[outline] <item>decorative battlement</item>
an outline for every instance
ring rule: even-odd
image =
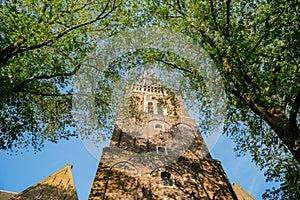
[[[161,85],[150,85],[138,84],[134,84],[131,88],[132,91],[135,92],[144,92],[151,93],[162,94],[164,93],[163,91],[163,87],[162,89]]]

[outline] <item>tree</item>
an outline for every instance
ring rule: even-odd
[[[72,90],[70,83],[79,68],[84,57],[95,45],[95,36],[100,37],[104,35],[113,33],[112,24],[121,26],[122,19],[116,17],[122,13],[120,6],[122,2],[117,0],[89,1],[90,0],[70,1],[34,1],[30,0],[24,1],[6,1],[2,0],[0,7],[0,89],[1,94],[0,103],[0,149],[7,150],[18,149],[31,146],[36,150],[42,148],[44,139],[55,142],[59,139],[75,136],[72,128],[71,105]]]
[[[140,5],[127,3],[121,8],[121,1],[90,1],[86,0],[62,2],[58,1],[2,1],[0,9],[0,90],[1,94],[0,105],[0,149],[11,149],[32,146],[38,150],[46,139],[56,142],[59,138],[67,138],[75,135],[72,130],[73,123],[70,110],[72,90],[70,86],[74,74],[78,71],[85,56],[95,45],[95,37],[100,38],[128,27],[158,25],[186,34],[203,46],[215,62],[222,76],[228,98],[227,126],[226,133],[232,136],[237,143],[237,150],[241,153],[249,151],[255,161],[261,168],[266,170],[267,180],[282,181],[280,190],[269,191],[265,196],[279,195],[287,199],[299,199],[300,144],[299,115],[300,100],[299,33],[299,3],[285,0],[240,2],[236,0],[218,1],[198,1],[162,0],[158,1],[140,0]],[[154,53],[146,56],[185,73],[194,89],[202,92],[202,77],[197,68],[173,56],[164,56]],[[110,112],[109,104],[111,87],[107,84],[100,88],[105,94],[97,97],[102,114],[98,117],[106,118],[105,114]],[[116,64],[115,68],[105,74],[111,80],[118,79],[123,70]]]
[[[244,2],[232,0],[222,1],[200,1],[160,0],[147,7],[152,16],[152,24],[158,24],[183,33],[191,37],[197,42],[201,43],[213,59],[222,75],[229,102],[227,116],[227,124],[226,133],[232,136],[237,143],[237,150],[241,153],[248,151],[252,155],[253,159],[262,169],[266,169],[267,180],[282,181],[281,190],[268,191],[264,197],[280,197],[284,199],[300,199],[299,185],[300,159],[300,119],[299,115],[300,97],[299,37],[299,2],[294,2],[281,0],[271,1],[248,1]],[[176,69],[182,70],[191,75],[191,81],[198,80],[201,75],[196,68],[176,62],[176,60],[167,60],[163,58],[154,58]]]

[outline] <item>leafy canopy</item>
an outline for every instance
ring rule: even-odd
[[[121,28],[123,24],[127,23],[124,18],[118,16],[126,10],[120,10],[121,1],[114,1],[106,0],[100,1],[78,0],[64,1],[56,0],[34,1],[30,0],[22,1],[6,1],[2,0],[0,6],[0,90],[1,94],[0,103],[0,149],[18,149],[31,146],[36,150],[41,148],[45,139],[53,142],[75,135],[72,128],[73,124],[71,114],[71,97],[72,93],[71,82],[86,54],[95,47],[95,39],[114,32],[113,26]]]

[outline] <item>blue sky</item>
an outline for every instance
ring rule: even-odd
[[[25,152],[19,155],[8,155],[4,152],[1,152],[0,157],[1,162],[0,167],[0,190],[19,192],[42,180],[63,167],[68,163],[73,164],[73,175],[78,195],[80,200],[87,200],[99,161],[92,156],[85,148],[80,139],[75,139],[67,140],[62,140],[56,144],[50,143],[46,143],[45,147],[42,151],[35,154],[31,152]],[[211,151],[214,158],[220,160],[225,171],[230,180],[231,183],[237,182],[257,199],[261,199],[261,195],[265,189],[274,185],[270,183],[265,183],[263,176],[251,161],[249,157],[235,158],[235,155],[233,151],[233,144],[229,139],[224,136],[222,136]]]

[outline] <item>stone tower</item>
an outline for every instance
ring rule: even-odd
[[[159,79],[150,71],[146,71],[142,77],[141,81],[127,88],[124,100],[124,106],[119,112],[118,117],[109,147],[104,148],[100,163],[99,164],[89,198],[90,200],[107,199],[181,199],[224,199],[228,200],[237,198],[219,161],[212,158],[198,129],[194,119],[190,117],[181,97],[174,92],[162,86]]]

